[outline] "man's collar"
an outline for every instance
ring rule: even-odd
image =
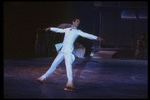
[[[74,29],[70,28],[70,30],[77,30],[77,28]]]
[[[72,29],[76,29],[78,28],[72,25],[71,27]]]

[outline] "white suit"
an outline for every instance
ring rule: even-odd
[[[57,56],[53,62],[50,68],[44,75],[44,77],[47,77],[53,73],[58,65],[59,65],[62,60],[65,59],[66,69],[67,73],[68,83],[66,84],[70,85],[68,84],[73,84],[72,66],[72,64],[75,59],[74,55],[72,54],[74,47],[74,43],[78,36],[80,36],[93,40],[97,40],[98,37],[94,35],[89,34],[81,31],[82,30],[67,28],[63,29],[51,27],[50,30],[55,32],[58,33],[65,33],[64,39],[63,42],[55,45],[58,52],[58,50],[60,50]]]

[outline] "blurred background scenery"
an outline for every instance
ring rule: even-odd
[[[67,23],[71,24],[74,17],[80,18],[81,22],[78,28],[85,32],[96,35],[105,39],[106,43],[101,43],[97,41],[93,41],[92,48],[104,50],[104,49],[127,50],[131,50],[135,55],[135,52],[139,43],[138,41],[144,32],[148,41],[148,2],[146,1],[105,1],[86,1],[88,2],[82,1],[68,1],[64,2],[64,1],[55,2],[45,1],[41,2],[13,1],[7,1],[3,3],[3,18],[2,16],[3,22],[3,54],[4,58],[19,57],[23,57],[46,56],[52,56],[52,57],[56,55],[54,44],[62,42],[63,38],[63,34],[57,34],[50,31],[44,33],[44,28],[51,27],[57,27],[63,23]],[[145,50],[148,45],[146,41]]]

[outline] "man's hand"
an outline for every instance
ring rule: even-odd
[[[46,31],[50,30],[50,26],[49,28],[46,28],[45,31]]]
[[[105,42],[106,41],[102,38],[98,38],[100,37],[96,38],[101,42],[101,41]]]

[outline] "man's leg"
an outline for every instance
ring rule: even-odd
[[[72,68],[72,64],[75,59],[74,55],[71,53],[70,54],[66,54],[64,55],[65,59],[66,68],[68,81],[66,85],[66,87],[70,87],[74,88],[73,81],[73,75]]]
[[[51,66],[47,72],[39,78],[36,80],[39,82],[41,82],[46,79],[46,77],[50,76],[55,70],[56,68],[60,63],[60,61],[61,63],[64,58],[64,54],[63,53],[59,53],[53,62]]]
[[[84,56],[86,59],[90,59],[91,57],[90,56],[92,49],[91,50],[92,44],[92,40],[87,39],[86,38],[82,44],[85,48],[85,52]]]
[[[91,51],[91,46],[86,45],[85,48],[85,52],[84,57],[87,58],[85,57],[90,57]]]

